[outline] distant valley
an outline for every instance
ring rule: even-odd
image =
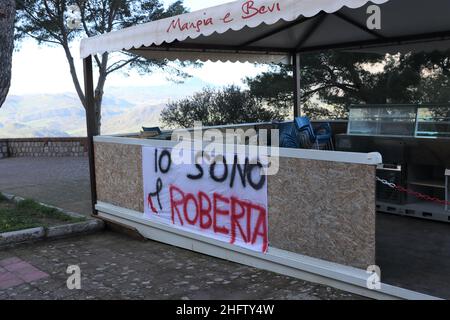
[[[0,110],[0,138],[45,137],[59,137],[86,136],[85,112],[75,92],[64,94],[47,94],[37,95],[9,96]],[[102,134],[113,134],[139,132],[143,126],[160,126],[160,114],[169,101],[177,100],[188,96],[207,85],[199,80],[190,80],[183,84],[172,84],[163,86],[143,88],[142,87],[112,88],[106,89],[102,110]]]

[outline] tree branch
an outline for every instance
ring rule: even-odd
[[[68,46],[69,45],[63,45],[63,46],[66,56],[67,62],[68,60],[71,75],[76,91],[83,106],[86,108],[86,101],[84,92],[80,84],[78,76],[76,70],[73,57]]]
[[[39,26],[44,29],[54,38],[58,40],[58,41],[62,43],[62,39],[59,36],[53,32],[49,30],[42,24],[41,20],[37,18],[24,6],[23,10],[27,13],[28,17],[32,20]]]
[[[87,36],[88,37],[92,37],[93,35],[89,30],[89,29],[86,22],[85,11],[85,6],[84,6],[79,2],[81,1],[77,1],[77,3],[80,9],[81,15],[81,20],[83,28]],[[94,58],[98,67],[100,68],[101,64],[101,62],[97,55],[93,55]]]
[[[51,17],[56,18],[56,17],[51,11],[48,5],[47,0],[42,1],[44,2],[44,6],[46,10],[48,15]]]
[[[139,59],[140,58],[136,56],[128,60],[122,60],[113,64],[107,69],[107,73],[108,75],[118,70],[135,61]],[[116,65],[118,66],[115,66]]]
[[[59,45],[63,45],[60,42],[56,41],[50,40],[36,36],[28,32],[24,33],[39,42],[43,42],[55,44]]]

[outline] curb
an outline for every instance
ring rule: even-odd
[[[104,227],[104,222],[98,219],[93,219],[87,221],[71,224],[56,226],[47,228],[45,236],[47,239],[64,237],[64,236],[76,234],[82,234],[91,233],[102,230]]]
[[[56,239],[67,237],[74,235],[93,233],[104,229],[105,225],[103,221],[99,219],[85,216],[77,213],[72,212],[56,207],[38,202],[40,204],[47,207],[56,209],[69,216],[76,218],[85,218],[85,221],[62,225],[54,226],[46,228],[44,227],[40,227],[15,231],[10,232],[0,233],[0,249],[28,242],[34,242],[43,240]],[[8,194],[2,193],[8,200],[18,202],[24,200],[24,198]]]
[[[45,237],[45,230],[42,226],[38,228],[35,228],[15,231],[2,233],[0,235],[0,247],[7,245],[26,242],[33,241],[37,241]]]

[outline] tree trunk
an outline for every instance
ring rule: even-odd
[[[102,105],[104,93],[104,88],[107,78],[108,73],[107,72],[107,67],[109,55],[108,53],[103,53],[99,67],[99,75],[97,85],[95,89],[94,98],[95,115],[96,127],[96,135],[100,135],[101,131],[101,123]]]
[[[103,90],[100,94],[99,92],[95,94],[94,104],[95,112],[95,122],[96,126],[95,130],[94,135],[100,135],[101,133],[101,109],[103,97]]]
[[[12,54],[14,46],[14,31],[15,9],[15,0],[1,0],[0,3],[0,108],[5,100],[8,93],[11,81]]]

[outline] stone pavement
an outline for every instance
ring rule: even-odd
[[[16,257],[7,258],[0,261],[0,290],[4,290],[13,287],[17,286],[24,283],[31,283],[44,278],[47,278],[49,275],[41,271],[30,264]]]
[[[362,299],[357,296],[327,287],[310,283],[195,253],[156,242],[135,240],[120,234],[105,231],[92,235],[20,246],[12,249],[0,250],[0,261],[11,259],[25,261],[44,274],[50,275],[39,280],[15,285],[5,289],[0,289],[0,299],[161,299],[252,299],[302,299],[307,300],[330,299]],[[68,276],[65,271],[69,265],[78,265],[81,269],[81,290],[68,290],[66,283]]]

